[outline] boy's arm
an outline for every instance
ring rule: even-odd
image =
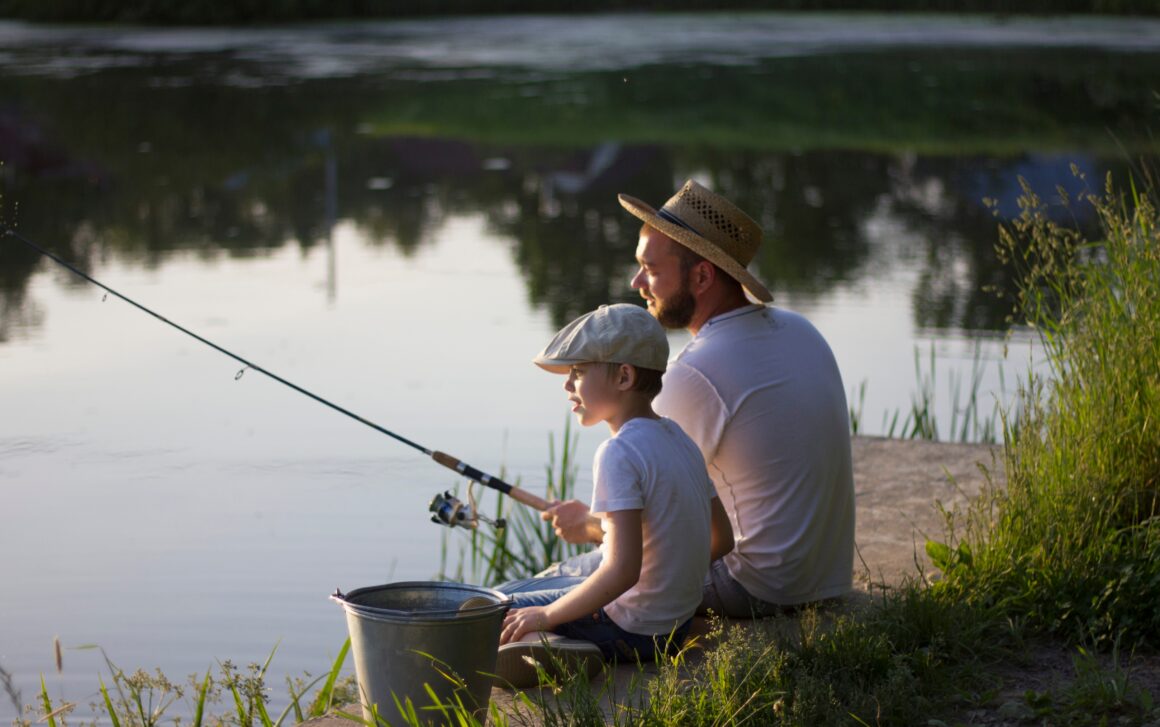
[[[711,505],[711,553],[710,562],[717,560],[733,550],[735,546],[735,539],[729,518],[721,502],[720,497],[715,496],[710,499]]]
[[[582,583],[548,606],[513,609],[505,619],[500,644],[509,643],[530,632],[548,630],[556,626],[591,614],[610,603],[638,582],[641,570],[643,542],[641,509],[609,512],[608,546],[599,568]]]
[[[589,508],[577,499],[560,502],[553,502],[550,507],[541,513],[541,519],[552,521],[556,534],[567,542],[574,544],[594,543],[599,544],[603,539],[603,531],[601,527],[600,520],[589,513]]]

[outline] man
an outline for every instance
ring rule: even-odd
[[[844,387],[831,349],[816,329],[801,315],[762,304],[773,300],[768,290],[746,270],[762,239],[761,227],[728,200],[691,180],[659,210],[623,193],[618,198],[626,210],[644,222],[635,254],[640,267],[631,282],[665,328],[686,328],[694,337],[668,366],[654,409],[677,422],[700,448],[736,538],[734,551],[712,564],[700,610],[732,617],[754,617],[841,595],[852,587],[854,499],[848,416]],[[591,538],[586,506],[576,500],[557,504],[544,515],[569,542],[585,542]],[[590,569],[592,559],[578,563]],[[745,292],[762,303],[751,303]]]

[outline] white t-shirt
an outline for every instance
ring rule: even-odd
[[[697,445],[670,419],[633,418],[624,424],[616,435],[601,444],[594,457],[594,487],[591,509],[594,514],[641,509],[643,548],[639,582],[604,608],[616,625],[632,633],[648,635],[665,634],[692,617],[701,600],[703,582],[709,567],[711,520],[710,500],[716,496]]]
[[[720,499],[730,518],[736,540],[735,549],[723,558],[730,574],[754,597],[776,604],[793,605],[836,596],[848,591],[852,584],[855,513],[848,412],[843,384],[834,356],[820,333],[801,315],[782,309],[753,304],[710,319],[669,365],[660,395],[654,400],[655,411],[676,421],[700,447]]]

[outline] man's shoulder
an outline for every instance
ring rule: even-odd
[[[821,339],[821,335],[815,326],[804,315],[788,309],[771,306],[754,307],[752,314],[736,316],[707,327],[687,344],[678,354],[674,361],[698,369],[736,361],[738,350],[743,348],[768,349],[782,345],[786,337],[798,341],[810,338]]]

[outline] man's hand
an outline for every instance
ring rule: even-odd
[[[533,606],[524,608],[512,609],[505,617],[500,639],[500,645],[516,641],[527,633],[549,630],[552,626],[547,615],[545,607]]]
[[[555,501],[540,515],[543,520],[552,522],[556,534],[568,543],[577,544],[600,542],[601,537],[599,521],[589,515],[589,508],[583,503],[577,500]],[[595,525],[595,538],[594,534],[593,525]]]

